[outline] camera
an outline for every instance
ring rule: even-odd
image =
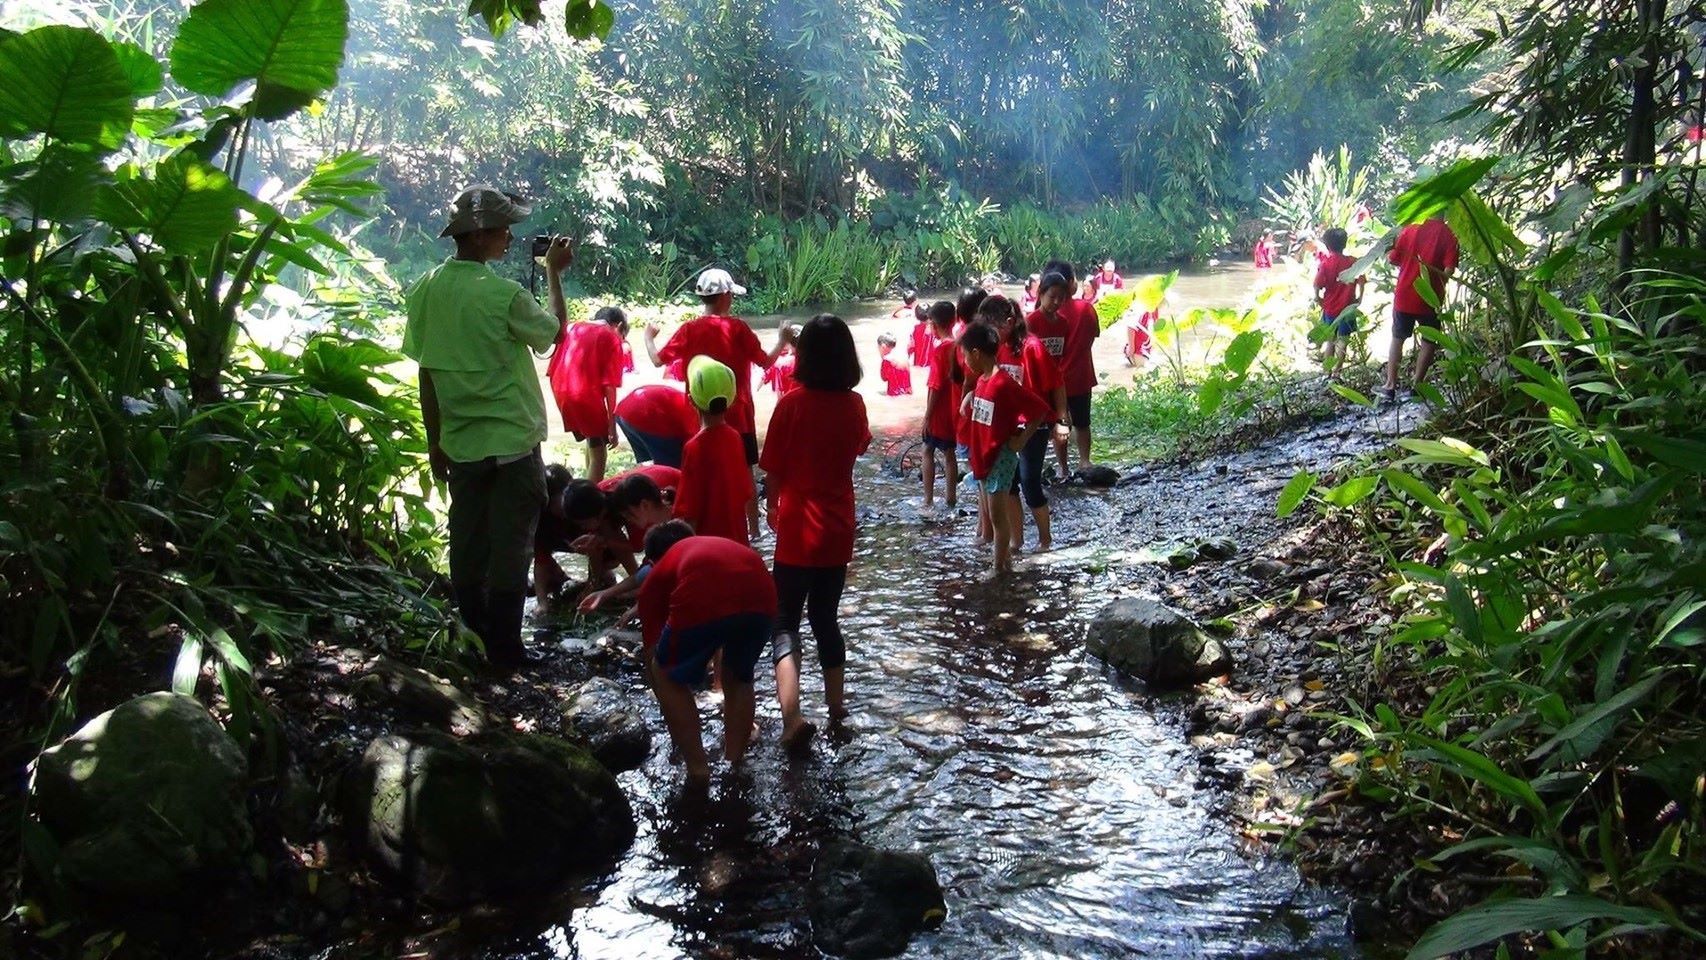
[[[541,258],[546,255],[550,247],[552,241],[552,237],[548,235],[537,235],[531,238],[531,256],[535,258]]]

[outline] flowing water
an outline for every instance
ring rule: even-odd
[[[849,641],[848,688],[854,715],[843,730],[820,736],[809,758],[787,760],[774,745],[779,728],[772,683],[761,666],[758,689],[761,738],[745,771],[720,773],[708,796],[683,791],[656,711],[636,674],[625,679],[654,726],[657,746],[645,767],[621,776],[639,819],[639,837],[626,857],[543,934],[485,946],[483,957],[814,958],[804,890],[818,843],[836,836],[929,855],[945,890],[950,914],[941,929],[916,936],[906,957],[1206,957],[1323,958],[1359,956],[1347,930],[1345,898],[1305,885],[1290,866],[1242,849],[1231,823],[1214,814],[1221,789],[1201,774],[1178,704],[1147,697],[1082,654],[1083,623],[1115,587],[1130,583],[1132,551],[1163,539],[1223,534],[1271,514],[1273,495],[1299,465],[1315,466],[1384,443],[1379,422],[1355,416],[1313,428],[1239,458],[1156,470],[1143,482],[1111,493],[1065,492],[1056,498],[1056,551],[1000,587],[981,582],[989,557],[972,544],[976,518],[922,513],[916,482],[892,468],[917,419],[898,404],[891,417],[873,400],[873,421],[894,423],[860,465],[856,483],[863,522],[841,615]],[[823,726],[819,677],[808,641],[804,685],[808,715]],[[891,306],[849,316],[862,343],[873,341]],[[1236,276],[1207,298],[1206,303],[1232,303],[1249,279]],[[721,736],[721,718],[709,699],[702,701],[708,742]],[[1106,559],[1124,550],[1124,581]]]

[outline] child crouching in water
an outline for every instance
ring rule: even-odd
[[[701,737],[700,721],[692,687],[702,679],[713,656],[720,653],[724,698],[724,757],[732,764],[740,764],[750,740],[754,718],[753,669],[770,638],[777,608],[775,585],[762,558],[748,546],[722,537],[695,536],[689,524],[674,520],[655,526],[645,537],[645,555],[649,568],[637,600],[648,673],[672,740],[684,761],[689,782],[704,783],[711,773]]]
[[[896,363],[890,359],[896,345],[895,339],[886,333],[877,338],[881,377],[886,386],[885,395],[890,396],[910,395],[912,391],[911,372],[909,368]]]
[[[1054,412],[1042,398],[1016,381],[996,363],[1002,339],[994,328],[980,321],[966,328],[959,340],[967,365],[978,378],[969,413],[971,423],[970,470],[987,496],[994,541],[994,575],[1011,572],[1012,547],[1019,521],[1018,480],[1019,452]]]

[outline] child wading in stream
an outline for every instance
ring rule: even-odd
[[[968,464],[972,425],[964,398],[974,389],[976,376],[967,363],[962,350],[956,349],[954,357],[959,369],[961,403],[956,412],[955,440],[957,456]],[[979,287],[968,287],[962,291],[956,302],[956,320],[953,332],[956,343],[974,321],[979,307],[989,295]],[[992,517],[988,496],[980,485],[976,485],[978,504],[978,530],[975,542],[981,546],[993,541]]]
[[[985,300],[978,312],[979,320],[994,327],[1002,338],[996,362],[1017,383],[1035,393],[1054,413],[1044,416],[1039,424],[1043,429],[1028,435],[1027,444],[1019,453],[1019,485],[1037,528],[1037,551],[1052,550],[1052,534],[1049,501],[1043,489],[1044,460],[1049,441],[1049,423],[1069,423],[1064,389],[1058,367],[1039,338],[1029,332],[1018,313],[1017,304],[997,295]],[[1023,517],[1016,512],[1016,521],[1011,530],[1013,552],[1023,548]],[[1036,415],[1026,412],[1022,419],[1034,420]]]
[[[626,314],[616,306],[599,309],[590,322],[571,324],[549,361],[547,376],[566,431],[587,445],[587,478],[596,484],[604,478],[608,448],[616,444],[616,395],[623,378],[622,332],[627,329]]]
[[[845,643],[839,623],[839,607],[852,557],[856,526],[852,469],[872,441],[864,401],[855,389],[863,374],[850,330],[839,317],[822,313],[805,324],[798,337],[796,377],[802,388],[780,398],[771,419],[759,465],[766,475],[767,518],[776,535],[773,571],[779,605],[772,646],[778,697],[783,717],[783,746],[794,748],[809,740],[814,728],[803,719],[799,704],[800,659],[798,637],[802,614],[809,620],[823,674],[826,704],[832,722],[847,716],[844,694]]]
[[[670,521],[654,528],[646,535],[645,556],[650,568],[640,588],[637,604],[648,672],[673,743],[684,761],[689,782],[702,783],[709,779],[711,769],[702,743],[699,717],[692,687],[702,681],[712,657],[720,653],[724,720],[724,756],[732,765],[741,763],[752,734],[754,710],[753,685],[755,664],[772,632],[777,600],[775,585],[760,556],[749,547],[724,538],[696,536],[686,522]]]
[[[996,362],[1002,339],[992,326],[979,322],[967,327],[959,342],[968,365],[977,378],[975,390],[968,398],[971,429],[970,470],[987,496],[994,540],[993,573],[998,576],[1012,570],[1011,545],[1018,532],[1018,454],[1047,421],[1050,407],[1038,396],[1015,380]]]
[[[933,508],[937,453],[941,454],[944,465],[945,502],[951,511],[957,504],[958,468],[955,450],[955,435],[964,377],[957,358],[957,346],[952,336],[956,313],[954,303],[939,301],[930,306],[929,315],[937,342],[933,348],[928,372],[926,410],[922,438],[924,448],[923,481],[925,510]]]
[[[684,446],[680,483],[674,505],[674,517],[687,521],[698,534],[722,537],[744,544],[749,543],[746,504],[755,496],[755,486],[743,452],[743,437],[724,421],[737,391],[735,376],[728,367],[706,356],[696,356],[690,361],[687,372],[689,395],[701,413],[704,428]]]

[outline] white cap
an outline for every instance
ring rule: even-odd
[[[746,288],[735,283],[728,271],[718,268],[710,268],[703,271],[696,280],[695,294],[702,297],[725,294],[743,295],[747,293]]]

